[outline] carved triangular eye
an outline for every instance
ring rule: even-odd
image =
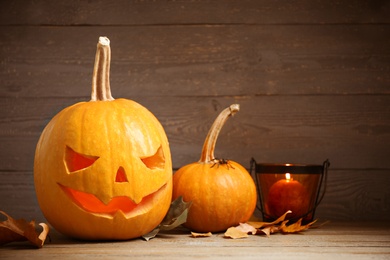
[[[65,156],[65,160],[66,166],[69,172],[73,172],[84,169],[92,165],[99,157],[81,154],[75,151],[71,148],[67,146],[66,147]]]
[[[162,168],[162,170],[165,166],[165,159],[163,151],[161,146],[160,146],[155,154],[152,156],[144,158],[141,158],[142,162],[149,168],[151,169]]]

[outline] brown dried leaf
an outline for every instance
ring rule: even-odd
[[[262,227],[272,226],[278,224],[283,221],[284,221],[287,214],[291,213],[291,211],[288,211],[276,220],[272,222],[263,222],[251,221],[247,223],[257,229],[264,228]]]
[[[229,238],[236,239],[249,237],[247,233],[242,231],[235,227],[232,227],[228,228],[224,235],[225,238]]]
[[[239,226],[235,227],[237,229],[245,233],[254,235],[255,234],[257,233],[257,229],[247,223],[240,223]]]
[[[284,220],[286,221],[283,221],[281,225],[277,225],[271,226],[270,227],[271,234],[276,233],[280,231],[282,225],[286,224],[288,221],[289,220]]]
[[[285,220],[287,214],[291,213],[291,211],[287,211],[287,212],[276,220],[272,222],[268,222],[250,221],[247,223],[257,229],[257,233],[255,233],[260,235],[264,233],[267,237],[271,237],[269,236],[274,233],[279,232],[286,234],[291,233],[297,233],[305,230],[310,228],[317,220],[315,220],[308,224],[304,225],[302,225],[302,219],[301,219],[295,223],[292,224],[287,226],[288,221],[290,220]]]
[[[267,227],[261,229],[258,229],[257,235],[258,234],[264,234],[268,237],[270,237],[271,231],[271,226]]]
[[[211,232],[205,233],[201,233],[191,232],[192,237],[196,237],[194,238],[201,237],[208,237],[212,236],[212,233]]]
[[[23,219],[16,220],[11,217],[3,211],[0,211],[1,214],[7,217],[7,220],[0,222],[0,245],[12,242],[26,241],[27,240],[40,249],[42,247],[49,232],[49,228],[47,224],[43,223],[38,224],[44,229],[39,234],[36,229],[35,221],[28,222]]]
[[[161,225],[161,230],[169,230],[173,229],[186,222],[189,208],[191,207],[192,203],[193,202],[185,202],[182,197],[183,196],[180,196],[172,202],[168,211],[166,215],[160,225]]]
[[[283,222],[280,228],[280,231],[283,233],[297,233],[305,230],[309,228],[311,228],[309,227],[317,221],[315,220],[308,224],[304,225],[300,224],[302,223],[302,219],[299,219],[298,221],[288,226],[287,226],[285,222]]]
[[[24,236],[17,233],[16,233],[7,227],[0,223],[0,245],[6,244],[12,242],[24,241],[27,240]]]
[[[192,204],[192,202],[184,202],[182,196],[180,196],[172,202],[168,211],[162,222],[153,230],[147,234],[143,235],[142,238],[147,241],[157,236],[158,233],[162,230],[171,230],[177,227],[186,222],[189,209]]]

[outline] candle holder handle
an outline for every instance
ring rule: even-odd
[[[326,191],[327,183],[328,169],[330,165],[329,159],[326,159],[323,163],[323,173],[322,173],[319,185],[319,190],[317,194],[316,203],[313,208],[312,211],[314,211],[320,203],[322,200],[324,196]],[[322,188],[322,193],[321,191]],[[310,213],[309,211],[308,213]]]

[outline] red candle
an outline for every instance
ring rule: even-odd
[[[289,210],[293,211],[286,217],[292,219],[300,217],[308,212],[309,206],[309,196],[305,188],[301,183],[290,178],[290,174],[286,172],[286,179],[280,180],[273,184],[269,190],[268,199],[266,203],[266,207],[267,213],[271,216],[276,218],[281,216]]]

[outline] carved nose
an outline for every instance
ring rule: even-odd
[[[116,174],[115,182],[128,182],[125,171],[123,168],[124,167],[119,167],[119,168]]]

